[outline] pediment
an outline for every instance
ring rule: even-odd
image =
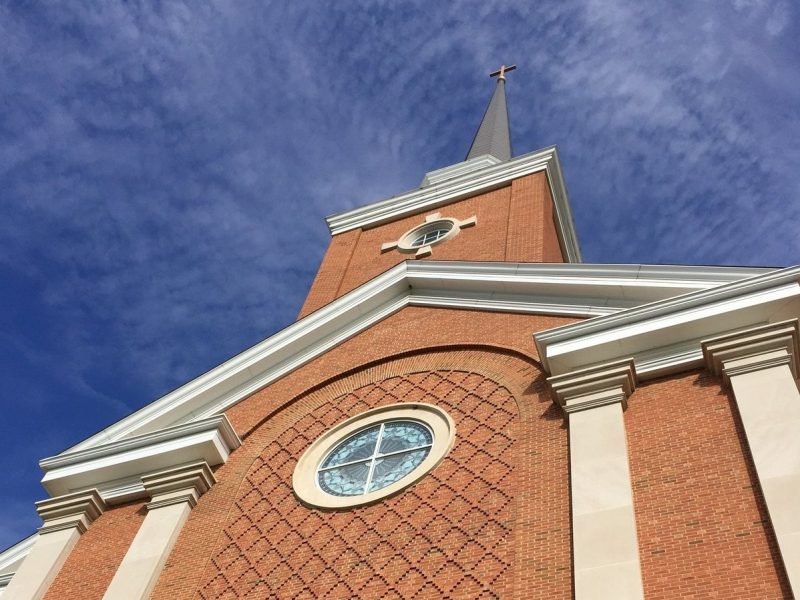
[[[219,415],[238,402],[397,311],[407,306],[420,306],[580,317],[589,320],[578,325],[594,323],[596,318],[620,322],[626,314],[652,314],[641,307],[682,296],[706,293],[713,289],[776,276],[769,270],[719,267],[671,267],[636,265],[541,264],[441,262],[402,263],[218,366],[62,453],[72,453]],[[544,356],[553,361],[555,346],[547,340]],[[584,330],[561,328],[568,332]],[[674,306],[683,307],[688,299]],[[537,343],[542,343],[543,336],[537,336]]]

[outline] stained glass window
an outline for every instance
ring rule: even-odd
[[[336,496],[356,496],[381,489],[401,479],[415,469],[429,454],[433,441],[433,435],[430,429],[421,422],[398,420],[381,423],[357,432],[335,447],[323,461],[318,470],[318,482],[323,491]]]

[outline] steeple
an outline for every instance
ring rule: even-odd
[[[497,83],[492,97],[485,112],[466,159],[467,160],[484,155],[490,155],[502,161],[510,159],[512,155],[509,125],[505,89],[505,73],[515,69],[516,65],[508,66],[502,65],[500,69],[490,74],[491,78],[497,76]]]

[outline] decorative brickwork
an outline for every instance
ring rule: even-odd
[[[513,352],[480,347],[421,351],[412,355],[387,359],[345,374],[288,401],[245,436],[244,443],[216,473],[218,482],[201,500],[191,514],[153,594],[153,600],[186,600],[190,598],[285,597],[351,597],[354,593],[373,598],[432,597],[495,597],[557,600],[571,597],[570,548],[567,436],[561,416],[552,403],[541,372],[530,359]],[[343,512],[321,512],[301,506],[290,489],[294,463],[313,439],[329,426],[371,406],[420,400],[441,406],[457,421],[456,445],[443,463],[412,487],[374,505]],[[307,570],[314,567],[318,574],[310,580]],[[283,541],[287,535],[294,542],[290,548]],[[286,524],[297,526],[290,534]]]
[[[416,597],[493,598],[507,596],[512,584],[512,503],[516,482],[513,468],[517,460],[514,445],[519,421],[514,399],[507,389],[479,374],[443,371],[396,377],[362,387],[322,405],[270,443],[251,467],[240,490],[224,534],[224,545],[212,558],[212,577],[201,589],[201,598],[283,597],[288,598],[411,598]],[[411,488],[373,506],[337,512],[323,512],[302,506],[291,489],[291,476],[299,454],[321,433],[348,417],[385,404],[419,401],[441,405],[456,421],[457,441],[451,452],[434,471]]]
[[[631,397],[626,417],[630,462],[645,595],[648,600],[671,600],[675,598],[719,598],[763,600],[792,598],[734,402],[719,380],[705,372],[695,372],[641,385]]]
[[[474,311],[424,307],[406,307],[359,334],[347,340],[303,367],[291,373],[228,409],[226,413],[238,434],[243,437],[285,405],[290,398],[296,398],[327,381],[338,379],[344,373],[349,373],[365,364],[384,361],[424,348],[433,349],[444,347],[480,347],[497,351],[514,350],[535,361],[538,357],[531,333],[575,322],[577,318],[507,313],[478,313]],[[438,367],[424,364],[429,357],[421,359],[415,369],[433,369]],[[538,370],[531,378],[539,377]]]

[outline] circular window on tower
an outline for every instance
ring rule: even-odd
[[[410,249],[416,249],[425,246],[429,246],[441,241],[454,229],[455,225],[452,220],[438,220],[414,229],[407,233],[400,241],[400,246],[406,246]]]
[[[478,219],[474,216],[464,220],[448,217],[442,217],[440,213],[434,213],[425,217],[423,223],[405,232],[399,239],[382,244],[380,251],[384,252],[396,249],[402,253],[414,253],[418,259],[432,254],[432,247],[456,236],[461,229],[474,226]]]
[[[435,406],[423,404],[395,404],[369,411],[341,423],[324,434],[309,447],[298,462],[293,477],[293,486],[298,497],[309,505],[325,508],[344,508],[373,502],[390,495],[414,483],[439,464],[453,444],[455,429],[452,419],[442,410]]]

